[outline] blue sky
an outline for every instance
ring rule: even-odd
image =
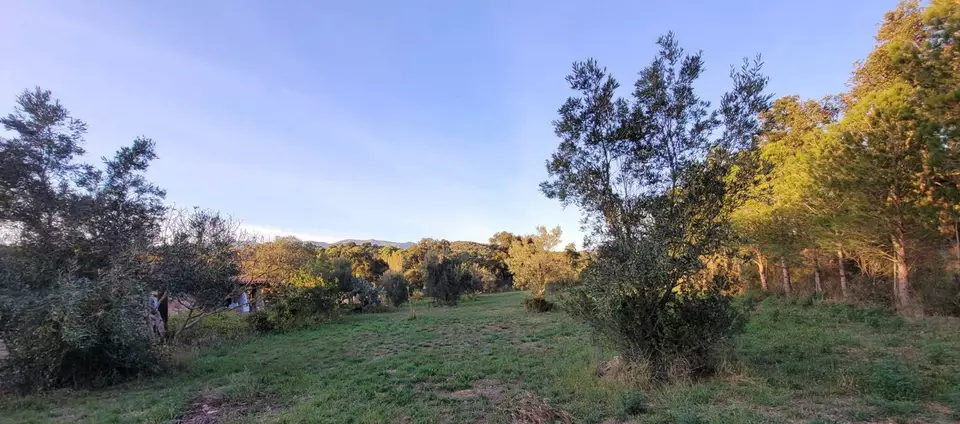
[[[1,0],[0,5],[0,112],[8,113],[18,92],[36,85],[52,90],[73,113],[90,125],[86,146],[92,161],[143,134],[156,140],[159,157],[147,176],[168,191],[168,200],[180,206],[198,205],[229,213],[250,229],[267,235],[288,234],[323,242],[352,237],[412,241],[425,237],[483,241],[498,230],[529,234],[538,225],[562,225],[566,241],[581,241],[577,209],[565,209],[538,193],[538,183],[546,177],[544,162],[558,145],[550,123],[569,91],[563,81],[572,61],[595,57],[627,87],[653,56],[657,36],[673,29],[684,48],[704,51],[708,72],[700,82],[702,96],[716,101],[727,86],[729,65],[762,52],[774,94],[817,97],[842,91],[855,62],[868,54],[882,13],[896,5],[894,0],[726,1],[385,1],[87,1]]]

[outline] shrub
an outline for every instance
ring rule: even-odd
[[[638,363],[648,363],[653,377],[661,380],[676,375],[678,365],[683,365],[691,376],[707,375],[715,371],[721,351],[744,327],[746,314],[733,303],[733,298],[721,290],[729,284],[723,276],[714,276],[711,280],[698,285],[692,284],[694,278],[687,278],[688,284],[676,284],[676,270],[659,246],[639,243],[628,249],[611,245],[602,248],[597,258],[591,262],[581,275],[583,284],[570,289],[563,298],[563,306],[566,311],[588,323],[593,329],[616,345],[625,360]]]
[[[440,306],[456,306],[461,295],[473,287],[474,279],[464,264],[457,257],[441,257],[430,254],[424,262],[423,277],[426,295],[433,298],[433,304]]]
[[[158,371],[158,361],[148,320],[147,298],[141,284],[110,273],[98,281],[82,278],[65,277],[56,281],[49,295],[39,296],[24,292],[6,292],[0,303],[4,316],[3,328],[9,356],[4,366],[2,380],[23,391],[69,386],[102,386],[133,377]]]
[[[308,325],[332,319],[337,316],[337,303],[339,295],[336,290],[322,286],[306,287],[285,286],[277,289],[272,295],[267,298],[263,310],[248,315],[247,321],[252,331],[260,332],[281,332],[293,330]]]
[[[363,309],[381,305],[380,295],[381,297],[381,291],[376,288],[372,283],[362,278],[355,277],[353,281],[353,293],[355,293],[359,301],[359,307]]]
[[[217,346],[247,339],[250,335],[250,327],[246,315],[230,312],[207,315],[189,331],[185,332],[177,341],[177,346],[191,346],[195,347],[202,346],[206,347]],[[187,318],[185,314],[178,314],[170,317],[168,324],[169,328],[179,328],[183,321]]]
[[[522,301],[526,311],[531,312],[547,312],[551,311],[555,307],[554,303],[550,302],[543,298],[539,297],[535,297],[531,298],[527,298]]]
[[[393,271],[389,271],[382,275],[378,283],[385,292],[387,299],[392,306],[398,307],[408,302],[409,296],[409,282],[401,273]]]
[[[925,385],[918,371],[912,368],[899,357],[888,356],[861,367],[856,371],[857,375],[858,385],[864,393],[892,401],[913,401],[923,397]]]
[[[246,317],[250,330],[259,333],[264,333],[273,332],[278,330],[278,320],[265,310],[261,310],[250,314]]]
[[[335,258],[332,262],[332,269],[327,279],[328,279],[337,283],[340,291],[346,293],[353,292],[354,286],[352,271],[352,264],[350,260],[345,258]]]
[[[649,408],[644,393],[637,391],[631,390],[621,394],[620,403],[621,410],[624,415],[639,415],[648,412]]]

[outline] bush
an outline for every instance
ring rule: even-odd
[[[926,385],[922,380],[920,373],[898,357],[888,356],[877,360],[856,370],[858,385],[864,393],[882,398],[891,401],[915,401],[923,396]]]
[[[354,289],[354,278],[352,272],[352,263],[349,259],[343,258],[335,258],[332,262],[332,269],[326,279],[336,282],[341,292],[348,293],[352,292]]]
[[[543,298],[537,297],[532,298],[527,298],[523,300],[524,309],[528,312],[539,312],[539,313],[552,311],[555,306],[554,303],[550,302]]]
[[[648,412],[649,408],[646,397],[642,392],[630,390],[622,394],[620,400],[620,407],[623,414],[630,416],[643,414]]]
[[[304,326],[336,318],[339,294],[336,290],[322,286],[306,287],[285,286],[279,288],[267,298],[263,310],[248,315],[247,321],[252,331],[260,332],[283,332],[300,328]]]
[[[56,281],[47,296],[41,297],[28,292],[5,292],[0,304],[3,311],[3,330],[9,354],[8,360],[3,363],[3,381],[22,391],[36,390],[56,387],[103,386],[129,378],[159,371],[158,358],[153,346],[153,336],[147,318],[149,310],[146,293],[137,282],[108,273],[100,282],[83,278],[62,278]],[[4,284],[8,290],[13,285]]]
[[[430,254],[424,262],[423,277],[426,295],[433,298],[433,304],[439,306],[456,306],[461,295],[472,288],[475,280],[465,265],[457,257],[440,257]]]
[[[366,309],[381,305],[381,290],[377,289],[373,284],[366,280],[358,277],[355,277],[353,281],[353,292],[359,301],[358,307],[361,309]]]
[[[398,307],[408,302],[409,298],[409,282],[401,273],[393,271],[388,271],[382,275],[378,283],[385,292],[386,298],[393,307]]]
[[[649,364],[652,376],[660,381],[676,375],[679,367],[685,368],[690,377],[703,376],[714,372],[723,350],[735,335],[742,331],[746,315],[722,289],[729,285],[724,276],[713,276],[710,280],[692,284],[696,279],[689,276],[684,284],[678,284],[679,277],[669,258],[658,245],[638,243],[630,248],[609,245],[601,248],[599,254],[581,274],[583,284],[570,289],[563,298],[563,309],[589,324],[595,331],[609,340],[618,347],[622,357],[629,362]]]
[[[179,337],[176,344],[180,347],[208,347],[231,343],[249,338],[250,334],[250,326],[245,315],[233,312],[224,312],[209,315],[205,317],[196,325]],[[168,328],[179,328],[187,317],[183,314],[171,315],[168,324]]]

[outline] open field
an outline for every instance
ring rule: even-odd
[[[560,313],[528,314],[520,307],[523,292],[481,296],[456,308],[417,308],[382,314],[350,315],[341,321],[291,333],[250,338],[248,343],[209,348],[184,359],[182,369],[164,377],[134,382],[98,391],[61,391],[40,397],[4,398],[0,404],[0,421],[5,422],[278,422],[382,423],[446,422],[523,422],[522,417],[553,417],[558,422],[647,422],[716,423],[793,422],[948,422],[960,420],[960,321],[936,318],[913,322],[875,310],[769,299],[759,304],[729,366],[715,380],[640,391],[597,377],[597,364],[615,353],[597,346],[584,327]],[[626,411],[646,411],[630,417]]]

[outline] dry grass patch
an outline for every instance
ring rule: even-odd
[[[501,412],[508,418],[511,424],[538,424],[557,423],[570,424],[574,422],[572,416],[565,411],[550,404],[547,400],[537,396],[527,391],[519,391],[505,403],[501,408]]]

